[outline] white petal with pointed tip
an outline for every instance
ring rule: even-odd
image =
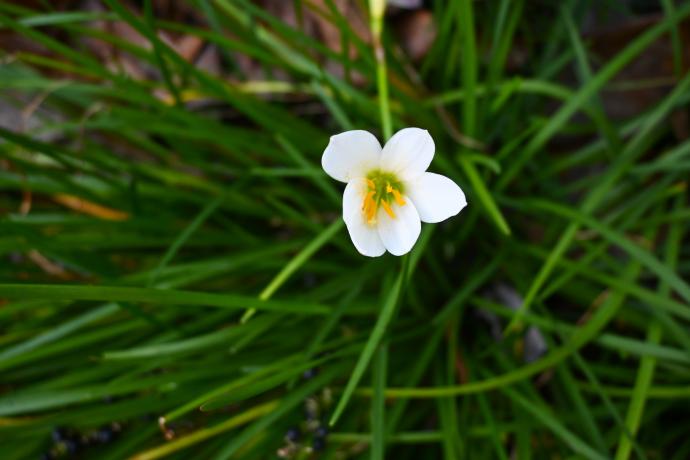
[[[352,241],[357,250],[363,255],[371,257],[378,257],[385,253],[385,248],[382,242],[376,225],[371,225],[366,222],[362,206],[364,197],[367,190],[367,185],[365,179],[356,179],[349,182],[345,189],[343,196],[343,217]]]
[[[356,178],[365,177],[368,172],[379,167],[381,152],[381,146],[377,139],[369,132],[362,130],[352,130],[331,137],[322,157],[322,167],[327,174],[338,181],[347,182]]]
[[[394,173],[404,180],[410,180],[424,173],[429,166],[434,156],[435,144],[428,131],[418,128],[406,128],[399,131],[390,138],[384,147],[381,156],[381,168]]]
[[[463,192],[457,184],[447,177],[442,175],[426,172],[415,179],[406,183],[406,192],[416,208],[421,220],[428,223],[437,223],[447,219],[459,213],[467,204],[465,196]]]
[[[396,217],[392,218],[387,214],[382,206],[379,208],[377,216],[379,234],[385,248],[392,254],[398,256],[404,255],[410,251],[419,237],[421,229],[421,223],[417,211],[411,201],[404,197],[406,201],[405,205],[401,206],[396,203],[392,203],[391,207]]]

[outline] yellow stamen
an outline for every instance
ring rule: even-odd
[[[389,204],[386,201],[382,200],[381,203],[382,204],[385,211],[393,220],[394,218],[395,220],[396,216]]]
[[[375,209],[374,207],[370,207],[368,211],[366,216],[367,218],[367,223],[370,224],[375,224],[376,222],[375,213]]]
[[[365,215],[367,222],[371,224],[375,223],[376,205],[376,204],[373,200],[369,202],[368,201],[365,211]]]
[[[363,201],[362,209],[366,218],[367,222],[371,224],[374,220],[376,209],[376,203],[373,198],[375,194],[375,190],[370,190],[366,195]]]
[[[403,206],[407,203],[401,192],[402,183],[393,174],[376,170],[371,172],[365,179],[367,187],[363,198],[362,209],[366,222],[370,225],[376,225],[379,205],[382,205],[384,210],[392,219],[396,219],[396,214],[392,207],[394,203],[398,206]]]
[[[373,190],[367,193],[363,201],[362,209],[365,211],[367,206],[370,202],[373,203],[373,196],[375,195],[375,191]]]
[[[407,203],[406,202],[402,197],[402,196],[398,190],[393,188],[391,191],[397,204],[401,206],[403,206]]]

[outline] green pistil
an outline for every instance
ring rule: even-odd
[[[374,183],[375,194],[374,199],[378,206],[381,201],[385,201],[392,204],[395,200],[393,193],[387,191],[388,185],[397,190],[400,194],[404,194],[404,185],[402,181],[400,181],[396,175],[389,172],[385,172],[380,170],[373,170],[365,177]]]

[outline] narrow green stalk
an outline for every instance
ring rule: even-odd
[[[140,288],[104,286],[59,285],[15,284],[0,284],[0,296],[10,299],[57,300],[75,301],[79,300],[98,301],[156,303],[161,304],[167,308],[172,305],[200,305],[231,309],[243,309],[248,305],[257,310],[270,310],[284,312],[299,312],[313,314],[327,314],[330,310],[322,305],[309,304],[302,302],[281,302],[233,294],[220,294],[181,290],[165,290],[150,288]]]
[[[646,401],[648,398],[656,364],[657,358],[653,356],[643,356],[641,360],[632,394],[631,400],[626,417],[625,424],[630,435],[634,437],[636,434],[640,424]],[[619,441],[615,456],[615,460],[625,460],[629,458],[632,448],[631,440],[627,432],[622,432]],[[648,344],[658,344],[662,336],[662,329],[659,321],[653,320],[650,324],[646,339]]]
[[[374,358],[372,377],[372,385],[374,389],[374,394],[372,400],[371,423],[372,429],[371,460],[383,460],[385,456],[385,394],[388,360],[388,345],[385,343],[380,345]]]
[[[440,443],[443,438],[442,433],[435,431],[422,431],[420,432],[400,432],[388,437],[387,441],[391,443],[409,444]],[[371,443],[373,440],[372,434],[366,433],[334,432],[329,435],[329,441],[336,443]]]
[[[154,460],[168,455],[229,430],[236,428],[273,412],[279,406],[279,401],[274,400],[256,406],[230,418],[223,422],[212,427],[201,429],[190,434],[170,442],[140,453],[132,457],[132,460]]]
[[[53,342],[67,335],[72,333],[89,324],[98,321],[119,311],[120,307],[117,304],[109,303],[55,327],[49,331],[38,335],[26,341],[5,349],[0,354],[0,364],[4,361]]]
[[[388,82],[385,51],[382,45],[381,38],[383,26],[383,19],[385,12],[385,2],[380,0],[370,0],[369,4],[370,10],[370,25],[376,63],[376,75],[382,131],[384,142],[391,138],[393,134],[392,118],[390,108]],[[375,357],[372,376],[373,377],[374,397],[372,403],[371,422],[372,428],[371,460],[383,460],[385,453],[385,398],[384,393],[386,386],[386,370],[388,363],[388,347],[385,343],[380,345]],[[403,270],[398,286],[395,303],[401,288]],[[336,413],[335,412],[330,424],[336,421]],[[379,319],[384,316],[382,311]],[[394,303],[391,308],[396,308]],[[406,262],[409,257],[405,257]],[[407,266],[403,264],[403,269]]]
[[[309,260],[309,258],[325,244],[336,234],[340,231],[344,224],[343,219],[338,219],[325,229],[287,264],[283,268],[271,281],[258,296],[259,300],[264,301],[269,300],[276,291],[288,280],[290,276]],[[241,323],[247,322],[256,312],[257,308],[248,308],[241,319]]]
[[[457,395],[477,393],[499,388],[506,387],[510,384],[526,379],[557,364],[593,340],[600,332],[615,316],[621,307],[626,297],[624,293],[617,291],[601,305],[584,326],[578,328],[564,345],[554,350],[539,360],[498,376],[464,384],[451,386],[424,388],[387,388],[386,397],[407,398],[434,398]],[[631,280],[637,279],[641,267],[637,264],[631,264],[623,275],[624,279]],[[371,395],[371,389],[362,389],[359,394],[366,395]]]
[[[462,51],[461,69],[463,92],[462,118],[463,134],[472,138],[477,134],[477,115],[476,92],[478,68],[478,62],[476,49],[474,20],[472,0],[462,0],[458,9],[458,19],[461,32]],[[503,235],[510,235],[511,231],[507,222],[481,177],[474,162],[470,161],[464,148],[458,156],[458,160],[469,180],[483,209],[493,221]]]
[[[679,24],[677,23],[672,26],[671,31],[670,32],[673,52],[674,72],[679,79],[682,75],[683,65],[683,48],[679,30]],[[660,0],[666,15],[670,17],[675,17],[675,8],[673,0]]]
[[[377,347],[381,341],[393,316],[401,294],[406,276],[407,269],[409,262],[409,256],[405,256],[403,259],[402,267],[393,287],[390,291],[369,338],[360,355],[353,371],[329,422],[331,426],[335,425],[348,403],[368,366]]]
[[[649,396],[649,391],[652,385],[657,360],[656,356],[646,355],[641,358],[633,391],[625,422],[627,430],[621,433],[615,456],[615,460],[625,460],[629,458],[632,447],[631,437],[635,436],[639,429],[646,402]],[[680,225],[675,224],[671,227],[667,241],[665,262],[669,268],[674,269],[677,264],[680,242],[683,232]],[[663,330],[660,322],[654,318],[647,329],[647,344],[659,344],[663,335]],[[659,286],[660,294],[668,296],[670,292],[670,285],[662,279]],[[682,197],[676,200],[676,208],[682,208],[683,201]]]
[[[151,273],[146,287],[154,286],[161,272],[175,256],[180,249],[191,236],[208,218],[221,204],[223,200],[221,196],[209,202],[197,216],[183,231],[168,249],[156,267]]]
[[[456,397],[451,396],[436,401],[438,415],[441,427],[444,434],[443,452],[445,460],[453,460],[463,458],[462,452],[463,448],[460,433],[458,411],[458,401]],[[444,327],[448,331],[446,335],[447,345],[445,368],[439,362],[436,381],[443,382],[449,384],[453,384],[457,381],[456,376],[456,365],[458,342],[458,333],[460,326],[458,315],[454,315]]]
[[[556,112],[531,140],[514,160],[502,176],[497,184],[497,188],[502,190],[520,173],[527,162],[546,145],[549,140],[562,128],[577,110],[588,104],[592,96],[630,62],[661,36],[690,14],[690,5],[683,5],[675,14],[644,32],[637,37],[623,50],[612,59],[584,86]]]
[[[527,412],[534,417],[539,420],[575,452],[585,458],[592,460],[606,460],[607,457],[594,449],[583,441],[572,432],[566,428],[558,418],[540,404],[537,404],[533,401],[529,400],[512,388],[507,387],[502,390],[507,395]]]
[[[481,177],[481,176],[474,163],[465,154],[461,154],[460,159],[460,164],[468,177],[479,200],[484,207],[484,211],[491,217],[493,221],[500,231],[505,235],[510,235],[511,231],[509,226],[503,215]]]
[[[583,213],[589,216],[595,211],[611,188],[630,166],[634,159],[643,153],[650,133],[670,110],[678,103],[679,98],[690,86],[690,73],[676,87],[647,117],[642,127],[628,143],[616,160],[610,167],[596,186],[587,196],[580,207]],[[559,261],[570,247],[577,232],[580,228],[580,223],[576,221],[571,221],[561,235],[558,241],[530,285],[525,296],[522,304],[505,330],[507,333],[521,328],[522,317],[528,310]]]
[[[370,0],[369,4],[370,12],[370,25],[376,63],[376,74],[382,130],[385,142],[392,136],[393,132],[392,121],[390,109],[388,83],[385,52],[381,41],[381,37],[383,26],[383,19],[385,11],[385,2],[381,0]]]
[[[584,45],[581,40],[579,32],[573,20],[571,9],[563,5],[561,8],[561,15],[565,24],[571,43],[573,50],[578,62],[578,72],[583,84],[585,84],[592,79],[592,73]],[[621,149],[621,142],[616,132],[606,116],[600,96],[595,92],[590,103],[595,115],[594,121],[609,145],[610,153],[610,157],[615,157]]]
[[[474,18],[472,0],[461,0],[459,3],[458,15],[462,47],[461,71],[462,81],[465,97],[463,102],[462,117],[462,122],[465,135],[472,137],[476,134],[477,118],[477,112],[475,92],[475,88],[477,81],[477,56],[475,38]]]

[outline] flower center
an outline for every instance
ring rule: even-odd
[[[378,209],[380,204],[391,218],[395,219],[396,215],[391,207],[393,200],[400,206],[404,206],[406,202],[401,195],[404,190],[403,183],[393,174],[378,170],[374,170],[369,173],[366,178],[367,184],[367,192],[363,200],[362,209],[368,224],[375,224]]]

